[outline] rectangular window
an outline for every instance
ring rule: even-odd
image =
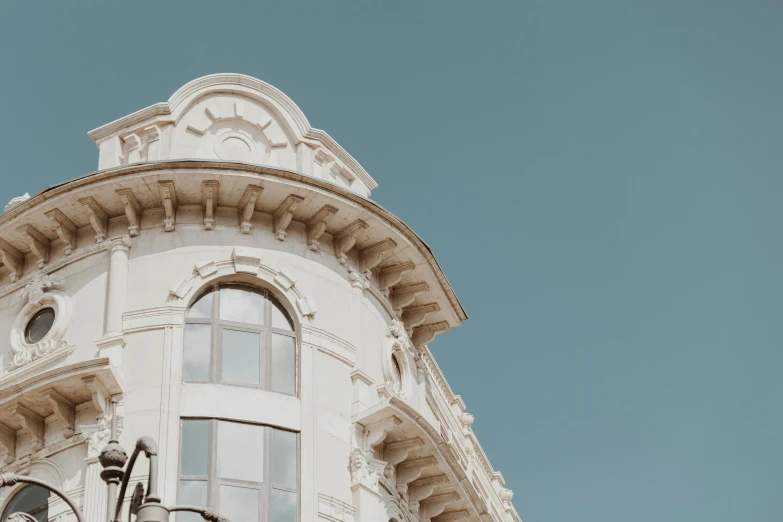
[[[181,429],[178,503],[183,504],[209,507],[233,522],[298,522],[298,434],[266,426],[211,419],[183,419]],[[197,522],[201,516],[189,513],[177,513],[178,522]]]

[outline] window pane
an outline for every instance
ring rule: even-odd
[[[259,519],[259,491],[254,489],[223,485],[220,485],[220,495],[219,514],[223,517],[233,522],[257,522]]]
[[[271,363],[271,390],[289,394],[296,394],[295,365],[295,338],[276,334],[272,334],[272,340]]]
[[[264,427],[237,423],[220,421],[218,426],[217,471],[217,477],[224,478],[249,481],[261,483],[263,479]]]
[[[270,428],[271,435],[270,452],[270,466],[271,480],[273,484],[294,489],[297,489],[297,438],[296,433]]]
[[[253,292],[237,288],[220,288],[220,319],[225,320],[259,325],[263,325],[264,309],[264,299],[263,295]]]
[[[213,291],[201,297],[195,304],[194,302],[187,314],[187,318],[212,318],[212,306],[214,295]]]
[[[207,481],[200,481],[180,480],[178,496],[178,504],[183,505],[190,505],[200,507],[207,507]],[[188,512],[177,512],[177,518],[178,522],[201,522],[202,518],[199,514]]]
[[[292,331],[294,330],[293,325],[289,319],[287,315],[282,308],[278,303],[272,301],[268,301],[271,308],[272,324],[273,327]]]
[[[233,330],[223,329],[222,336],[222,381],[256,384],[260,384],[260,335],[256,333]]]
[[[297,518],[297,493],[274,489],[272,489],[271,496],[271,522],[296,522]]]
[[[209,420],[183,420],[182,425],[180,465],[180,476],[207,476],[207,471],[209,440]]]
[[[211,326],[203,324],[186,324],[184,334],[183,375],[183,381],[204,382],[209,382],[209,377],[211,342]]]

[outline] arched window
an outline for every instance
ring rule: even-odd
[[[283,307],[267,292],[240,285],[222,285],[211,289],[200,297],[187,312],[184,337],[183,380],[187,382],[210,382],[255,387],[296,396],[296,340],[293,323]]]
[[[13,496],[4,509],[0,520],[6,520],[9,515],[16,513],[26,513],[39,522],[48,522],[48,518],[49,498],[50,492],[41,486],[35,485],[27,485],[21,489]]]

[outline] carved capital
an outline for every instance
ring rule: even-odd
[[[285,240],[287,233],[287,229],[293,217],[294,213],[300,204],[304,201],[303,197],[291,194],[279,206],[275,211],[273,215],[274,229],[277,239],[281,241]]]

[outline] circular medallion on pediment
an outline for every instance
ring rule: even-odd
[[[215,152],[220,159],[232,161],[238,161],[251,162],[255,155],[256,144],[248,137],[241,132],[230,131],[217,136],[214,146]]]

